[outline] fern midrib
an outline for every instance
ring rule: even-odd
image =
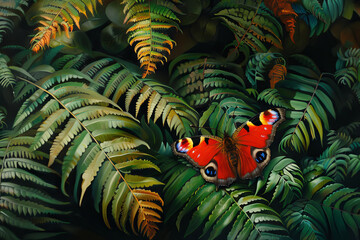
[[[101,151],[103,152],[107,159],[111,164],[119,175],[120,177],[125,183],[131,193],[141,209],[141,211],[143,214],[145,219],[146,219],[145,214],[143,213],[143,209],[144,209],[139,200],[134,193],[133,190],[127,182],[124,177],[116,167],[114,163],[112,162],[107,154],[101,146],[100,144],[92,134],[89,129],[87,129],[85,125],[65,106],[54,94],[32,82],[24,78],[20,77],[18,77],[19,79],[31,84],[36,87],[40,89],[48,94],[52,97],[67,111],[73,116],[88,133],[94,141],[98,146]]]
[[[151,65],[152,53],[153,38],[152,35],[152,29],[151,22],[152,24],[151,13],[151,6],[150,1],[152,0],[148,0],[148,5],[149,21],[150,37],[150,47],[149,60],[149,64],[147,66],[146,71],[143,77],[146,77],[149,73],[149,69]]]
[[[241,39],[239,40],[241,41],[237,41],[237,37],[235,35],[235,38],[238,43],[238,44],[229,55],[229,57],[237,50],[244,39],[249,31],[250,31],[251,26],[254,24],[254,20],[257,14],[259,9],[262,2],[262,0],[260,0],[260,1],[256,10],[249,26],[246,30]],[[234,29],[233,29],[233,30],[237,31]]]
[[[53,24],[53,23],[57,17],[58,17],[61,12],[70,1],[71,0],[67,0],[62,7],[61,9],[60,7],[60,9],[55,16],[51,21],[49,25],[49,26],[46,27],[46,31],[43,32],[45,33]]]
[[[253,222],[250,217],[247,213],[247,212],[243,210],[243,209],[239,204],[234,198],[233,196],[226,191],[225,192],[234,202],[239,208],[241,212],[243,212],[249,220],[254,228],[259,234],[261,237],[261,232],[256,226]]]

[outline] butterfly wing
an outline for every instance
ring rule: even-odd
[[[172,149],[175,154],[181,156],[185,158],[196,167],[200,169],[200,172],[202,176],[206,181],[211,182],[219,186],[229,185],[236,180],[236,175],[234,171],[229,164],[228,158],[223,149],[222,144],[222,139],[214,136],[197,136],[185,138],[178,140],[172,145]]]
[[[239,160],[238,165],[234,166],[239,177],[245,179],[249,179],[254,178],[260,175],[263,169],[268,163],[270,160],[271,153],[269,147],[273,141],[276,130],[279,124],[285,120],[285,110],[280,108],[274,108],[262,112],[246,122],[234,132],[232,137],[236,143],[239,151]]]

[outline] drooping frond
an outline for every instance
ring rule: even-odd
[[[215,16],[219,17],[228,28],[234,33],[237,40],[243,39],[244,43],[250,46],[255,52],[266,52],[267,49],[263,42],[267,42],[279,48],[282,48],[281,37],[282,39],[282,29],[281,25],[272,14],[270,10],[267,8],[258,0],[244,1],[246,0],[238,1],[231,1],[225,0],[219,2],[214,8]],[[243,37],[245,33],[247,36]]]
[[[140,63],[140,67],[144,69],[143,77],[155,72],[157,65],[162,64],[167,61],[167,57],[170,53],[176,43],[170,36],[171,30],[173,29],[177,31],[180,30],[178,24],[179,20],[175,13],[180,13],[180,11],[172,1],[160,0],[151,1],[143,0],[133,0],[129,1],[122,1],[125,5],[124,10],[125,15],[124,23],[133,23],[128,29],[127,32],[129,36],[128,39],[130,45],[134,45],[134,50]]]
[[[273,201],[279,202],[286,206],[290,203],[302,197],[303,187],[303,181],[304,181],[302,172],[300,168],[293,159],[283,156],[279,156],[271,160],[269,164],[264,170],[263,174],[263,178],[257,180],[256,191],[255,195],[258,195],[259,192],[263,194],[263,195],[268,194],[272,195],[270,203],[275,202]]]
[[[355,239],[359,238],[360,222],[359,218],[360,210],[358,202],[360,193],[356,189],[350,188],[335,182],[332,178],[323,175],[323,170],[317,168],[313,168],[309,166],[305,172],[304,179],[305,179],[304,190],[304,200],[300,200],[290,205],[281,214],[285,223],[289,228],[291,235],[296,236],[301,236],[307,239],[313,238],[326,239],[330,236],[334,238]]]
[[[150,239],[154,237],[158,229],[156,224],[161,222],[161,217],[163,201],[157,193],[141,188],[162,184],[154,178],[135,175],[126,174],[125,177],[126,182],[120,179],[119,175],[114,169],[109,162],[105,162],[100,169],[98,174],[94,180],[95,182],[92,193],[94,198],[95,209],[99,212],[101,211],[105,224],[110,228],[110,222],[108,218],[108,210],[110,209],[111,215],[116,226],[121,230],[125,232],[129,232],[128,225],[129,224],[134,234],[140,233],[146,236]],[[120,159],[122,154],[113,152],[113,159],[118,158],[120,161],[116,165],[117,169],[124,172],[139,169],[153,169],[160,171],[158,167],[150,161],[137,159],[126,161]],[[127,183],[134,189],[130,192]]]
[[[11,227],[12,230],[17,229],[17,232],[6,231],[1,233],[6,235],[4,239],[16,239],[16,235],[23,240],[23,234],[34,232],[44,231],[42,224],[50,220],[54,223],[66,223],[59,219],[60,216],[68,213],[65,205],[70,203],[65,201],[61,201],[54,196],[49,190],[56,188],[55,181],[50,181],[45,179],[54,179],[58,178],[56,172],[38,161],[47,154],[40,152],[35,152],[27,157],[21,155],[21,149],[29,149],[29,141],[19,138],[6,138],[0,139],[0,163],[1,167],[0,172],[0,220],[2,227]],[[42,223],[36,220],[40,218],[43,219]],[[42,177],[38,176],[40,172]]]
[[[242,73],[242,71],[237,65],[229,63],[222,63],[211,57],[203,54],[192,54],[184,54],[172,61],[169,68],[170,78],[170,83],[179,94],[182,97],[193,107],[200,107],[212,101],[219,101],[224,98],[232,96],[237,97],[244,98],[248,97],[245,88],[245,84],[241,76],[238,72]]]
[[[198,113],[179,97],[171,87],[153,80],[139,78],[137,74],[131,71],[120,64],[115,62],[111,59],[101,59],[91,63],[84,67],[82,71],[89,75],[96,82],[106,86],[105,88],[99,88],[98,91],[103,93],[104,96],[110,98],[115,102],[120,102],[127,112],[131,110],[130,106],[134,104],[135,111],[132,111],[136,117],[140,113],[142,108],[146,111],[148,123],[152,118],[155,122],[160,119],[163,125],[167,124],[171,130],[175,130],[179,137],[192,132],[190,125],[198,125]]]
[[[31,41],[32,45],[32,50],[36,52],[49,46],[51,38],[55,38],[57,34],[61,34],[63,30],[68,38],[70,33],[73,29],[74,25],[78,28],[80,28],[80,14],[84,15],[86,18],[88,13],[93,14],[96,8],[96,4],[97,0],[85,0],[65,1],[55,0],[57,1],[49,0],[44,0],[33,6],[35,13],[33,17],[34,18],[29,21],[33,21],[41,25],[36,28],[37,32]],[[102,3],[101,0],[98,0],[99,3]]]
[[[72,68],[59,70],[52,74],[46,75],[32,84],[36,89],[23,104],[16,118],[14,125],[18,130],[18,134],[29,135],[36,131],[35,137],[30,144],[30,150],[37,152],[41,148],[50,148],[50,155],[46,158],[49,166],[60,160],[62,167],[61,189],[66,195],[66,183],[71,173],[76,169],[74,191],[74,199],[81,204],[88,189],[98,189],[95,209],[100,202],[104,208],[111,202],[113,210],[112,215],[115,222],[120,221],[117,225],[121,230],[128,232],[123,226],[129,223],[133,232],[153,238],[158,230],[157,223],[161,222],[161,218],[157,211],[161,212],[163,202],[159,195],[147,188],[163,184],[154,178],[141,175],[142,169],[159,171],[158,167],[150,161],[155,157],[142,151],[150,147],[143,139],[150,139],[152,136],[144,137],[147,133],[132,115],[124,111],[114,102],[107,97],[96,92],[102,82],[96,77],[97,71],[93,67],[83,68],[81,72]],[[106,165],[107,172],[102,174],[100,170]],[[106,216],[104,222],[110,227]],[[92,82],[90,86],[82,82]],[[29,83],[25,78],[18,78]],[[29,91],[23,90],[25,96]],[[24,137],[22,141],[29,142]],[[109,190],[107,184],[112,184]],[[78,195],[78,185],[81,190]],[[124,213],[124,208],[130,211]],[[100,70],[102,65],[94,65],[99,67]],[[108,213],[104,210],[103,215]],[[104,181],[95,180],[99,178]]]
[[[360,76],[359,78],[360,68],[360,49],[351,48],[344,51],[343,49],[339,49],[338,54],[338,59],[336,63],[336,71],[335,75],[339,83],[352,87],[355,83],[360,82]]]
[[[287,64],[287,71],[286,79],[277,83],[276,88],[271,90],[266,89],[259,94],[259,99],[264,100],[267,104],[289,108],[286,114],[287,122],[280,127],[286,129],[285,133],[278,148],[285,151],[288,146],[298,152],[305,150],[309,147],[311,139],[315,139],[318,135],[321,143],[323,141],[324,129],[329,130],[329,117],[336,118],[335,106],[341,102],[339,89],[331,78],[322,75],[320,80],[320,72],[314,63],[308,58],[302,55],[294,55],[289,58],[289,64]],[[308,106],[309,100],[311,102]]]
[[[167,173],[165,191],[164,196],[166,213],[165,220],[168,224],[175,224],[179,232],[183,232],[185,237],[196,239],[256,239],[260,238],[268,239],[281,237],[288,240],[288,233],[276,211],[271,208],[267,200],[254,194],[248,187],[240,184],[234,184],[227,188],[216,191],[215,185],[210,183],[206,183],[199,173],[192,169],[178,162],[180,160],[172,160],[167,156],[162,165],[162,171]]]
[[[325,0],[321,3],[317,0],[302,0],[301,5],[293,4],[295,12],[299,14],[299,18],[304,19],[310,27],[311,31],[310,37],[314,34],[319,35],[324,32],[327,31],[331,23],[335,22],[335,20],[341,16],[343,12],[344,6],[344,0]],[[310,14],[315,17],[315,21],[312,17],[307,16]]]
[[[23,7],[27,6],[29,1],[25,0],[14,0],[12,1],[2,1],[0,7],[0,43],[2,42],[4,34],[8,31],[10,31],[14,28],[16,19],[20,19],[22,14],[24,14]]]
[[[7,63],[9,60],[10,59],[6,56],[2,54],[0,54],[0,86],[3,87],[7,87],[15,84],[15,80],[14,76],[11,71],[8,67]]]
[[[291,204],[290,204],[282,211],[281,216],[284,222],[289,230],[292,237],[296,239],[319,239],[326,240],[329,233],[329,226],[326,225],[326,217],[324,211],[319,203],[315,201],[299,200]]]

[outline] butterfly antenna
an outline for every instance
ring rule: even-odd
[[[303,118],[304,118],[305,115],[309,106],[310,106],[311,102],[313,99],[318,87],[321,80],[324,74],[325,75],[329,75],[333,76],[333,74],[329,73],[322,73],[319,78],[316,85],[313,93],[301,117],[294,130],[292,134],[291,139],[291,141],[293,137],[295,133],[295,132]]]

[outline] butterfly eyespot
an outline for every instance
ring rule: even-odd
[[[267,153],[264,151],[258,151],[256,154],[256,159],[255,157],[256,162],[260,163],[264,161],[267,157]]]
[[[208,167],[207,169],[206,167],[205,173],[207,176],[212,177],[216,176],[217,172],[216,171],[213,167]]]

